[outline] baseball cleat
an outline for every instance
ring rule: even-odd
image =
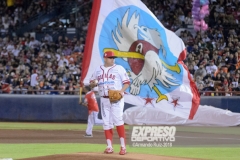
[[[93,137],[93,135],[87,134],[85,134],[84,137]]]
[[[107,154],[112,154],[113,152],[113,148],[108,147],[108,148],[105,149],[104,153]]]
[[[126,148],[121,147],[119,154],[120,155],[124,155],[128,152],[126,152]]]

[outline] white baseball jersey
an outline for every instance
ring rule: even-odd
[[[124,83],[129,83],[130,81],[125,69],[122,66],[114,64],[113,66],[108,67],[104,67],[103,65],[97,68],[93,74],[90,80],[98,80],[98,92],[100,96],[108,96],[108,91],[109,89],[116,90],[121,90]]]

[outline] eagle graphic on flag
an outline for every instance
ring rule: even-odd
[[[130,68],[128,70],[130,77],[132,81],[129,93],[133,95],[139,95],[142,87],[142,92],[146,92],[147,89],[150,92],[154,91],[158,96],[156,102],[163,100],[168,100],[168,97],[162,93],[161,89],[166,90],[166,91],[171,90],[171,87],[180,85],[172,80],[176,80],[172,73],[171,75],[168,70],[178,73],[176,75],[180,73],[180,68],[177,63],[173,66],[170,66],[166,63],[159,56],[159,54],[162,54],[164,60],[166,57],[166,50],[164,46],[162,41],[161,36],[157,29],[152,29],[146,26],[139,26],[139,19],[142,17],[135,12],[130,18],[129,22],[127,21],[129,16],[129,9],[128,9],[122,19],[121,25],[119,24],[115,31],[112,32],[112,37],[116,45],[118,50],[106,48],[105,47],[104,51],[110,50],[114,52],[117,57],[123,57],[123,59],[129,63],[126,65],[122,65],[126,68]],[[161,88],[156,87],[160,84],[162,84]],[[148,85],[144,89],[144,84]],[[129,38],[130,35],[133,38]]]
[[[182,62],[186,56],[186,52],[185,47],[181,39],[175,35],[172,31],[167,30],[147,8],[140,0],[115,0],[109,1],[105,0],[101,0],[93,3],[93,12],[91,16],[84,57],[82,76],[83,82],[87,83],[94,69],[99,65],[103,64],[103,53],[107,51],[113,51],[118,58],[114,62],[123,66],[128,72],[131,82],[130,86],[126,92],[125,97],[125,102],[136,105],[148,106],[149,105],[162,110],[168,113],[174,114],[184,118],[192,119],[197,110],[200,100],[195,83],[193,82],[187,69],[183,62]]]

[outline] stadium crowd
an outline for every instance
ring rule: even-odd
[[[43,3],[51,9],[53,3],[57,6],[58,0],[46,1],[42,0],[34,1],[29,1],[30,6],[16,5],[13,7],[7,7],[0,3],[0,22],[2,37],[0,41],[0,93],[17,94],[79,94],[79,85],[81,74],[81,65],[86,35],[91,9],[91,4],[86,5],[83,12],[79,12],[76,20],[72,19],[70,27],[81,28],[81,37],[76,36],[72,38],[60,35],[55,41],[51,34],[46,33],[42,39],[36,39],[30,34],[26,34],[22,37],[14,36],[8,36],[7,33],[17,29],[18,24],[26,22],[30,15],[44,9]],[[185,62],[201,94],[206,96],[215,95],[215,96],[222,95],[229,96],[237,94],[229,91],[239,91],[240,87],[240,30],[238,29],[240,14],[240,7],[238,1],[230,0],[210,0],[210,14],[206,20],[210,28],[205,32],[197,32],[194,34],[186,29],[179,34],[185,44],[188,52]],[[166,28],[175,31],[179,28],[186,27],[192,25],[191,10],[192,7],[191,0],[164,0],[160,2],[156,0],[142,0],[156,16]],[[207,91],[226,91],[225,92],[205,92]],[[60,27],[57,22],[55,27]],[[43,31],[40,28],[39,32]],[[78,0],[81,2],[85,0]],[[8,26],[6,23],[8,19]]]

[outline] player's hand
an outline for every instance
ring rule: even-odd
[[[82,105],[84,103],[81,101],[79,101],[79,104]]]
[[[87,103],[81,102],[79,102],[79,104],[85,107],[88,107]]]
[[[122,96],[124,96],[124,91],[121,90],[119,91]]]

